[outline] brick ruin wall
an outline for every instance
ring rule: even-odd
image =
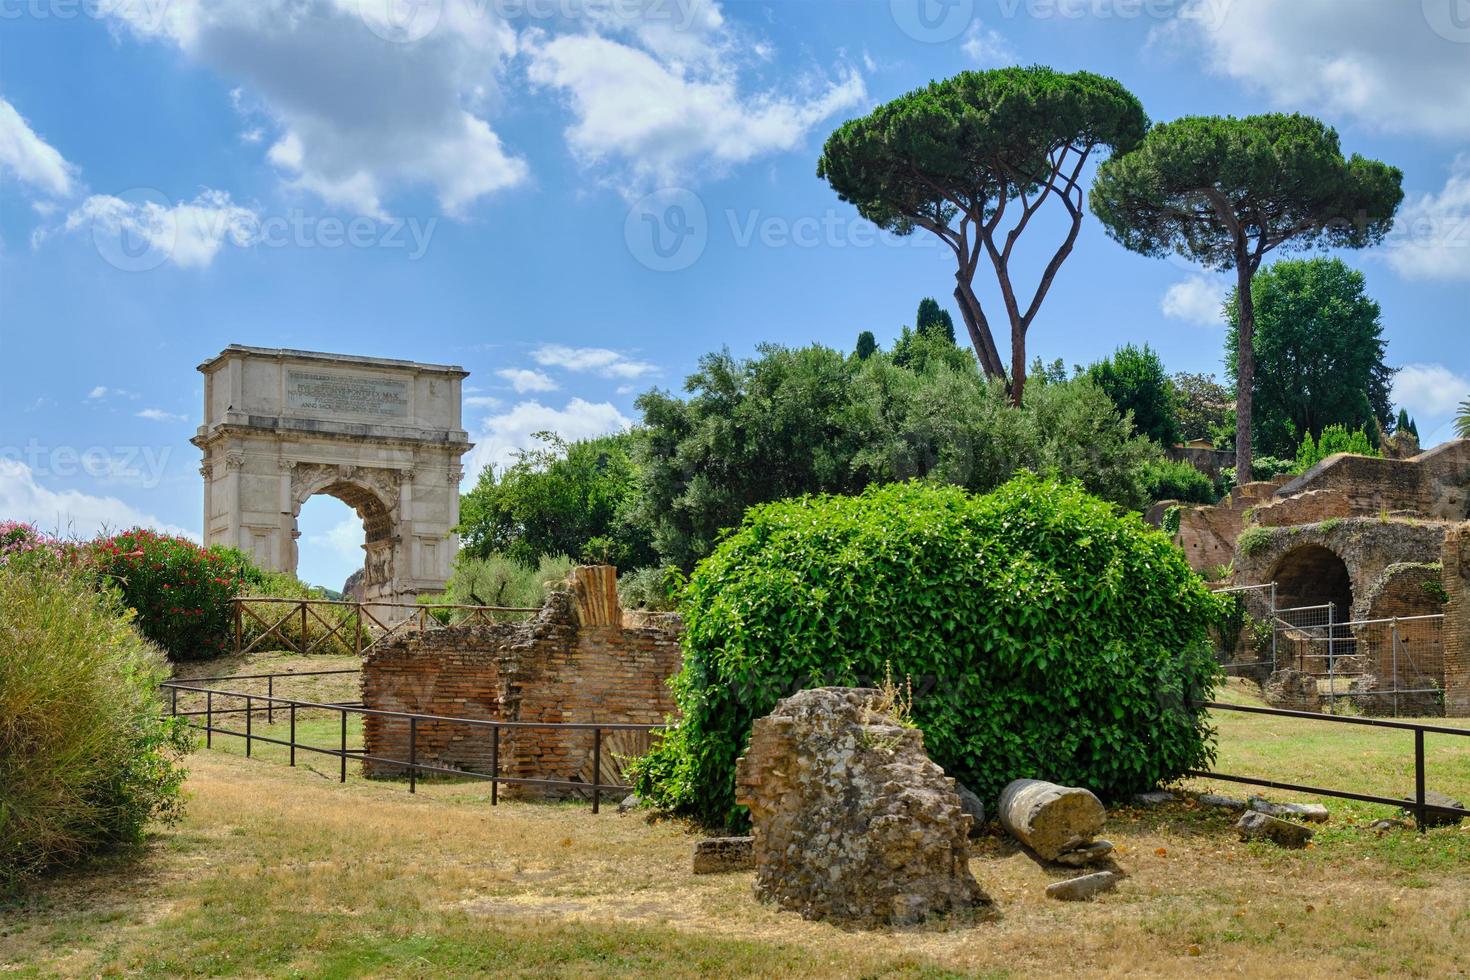
[[[1348,455],[1333,455],[1298,478],[1281,478],[1240,486],[1216,506],[1182,506],[1176,540],[1196,570],[1204,572],[1230,564],[1235,557],[1236,538],[1248,524],[1273,527],[1304,525],[1335,518],[1413,515],[1431,520],[1456,521],[1470,520],[1470,440],[1455,440],[1408,459],[1385,459]],[[1156,524],[1161,523],[1164,507],[1156,507],[1149,517]]]
[[[1443,629],[1445,713],[1449,717],[1470,717],[1470,524],[1461,524],[1446,536],[1442,553],[1442,567],[1443,583],[1447,599]]]
[[[451,627],[394,638],[366,654],[362,677],[363,702],[369,708],[508,722],[661,724],[677,710],[666,682],[682,665],[678,627],[670,622],[625,627],[616,604],[615,577],[610,600],[593,575],[591,588],[584,588],[585,577],[574,582],[573,590],[553,592],[536,619],[526,623]],[[546,728],[502,728],[498,750],[499,772],[507,777],[593,781],[593,732]],[[422,721],[417,723],[416,758],[422,764],[489,774],[495,739],[490,728]],[[364,718],[365,754],[380,759],[409,759],[409,722],[369,715]],[[652,737],[642,733],[602,732],[602,784],[619,783],[623,759],[643,753]],[[504,785],[500,791],[509,797],[554,797],[574,794],[574,789]],[[368,760],[363,763],[368,775],[403,775],[403,767]]]

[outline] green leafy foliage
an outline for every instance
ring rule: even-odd
[[[226,652],[232,643],[233,598],[260,575],[248,558],[239,550],[215,546],[206,549],[187,539],[137,528],[91,542],[89,559],[104,579],[119,590],[125,602],[137,612],[137,628],[146,637],[164,649],[173,660],[206,660]]]
[[[523,565],[533,566],[547,555],[569,555],[583,560],[632,567],[652,562],[654,556],[644,529],[626,518],[639,480],[632,454],[634,435],[623,433],[569,443],[552,433],[538,433],[545,447],[521,453],[517,462],[498,475],[487,467],[472,490],[462,498],[460,531],[465,553],[483,559],[497,553]]]
[[[503,555],[495,554],[480,559],[462,551],[457,559],[443,595],[439,597],[420,597],[431,605],[436,601],[456,604],[535,608],[543,604],[548,591],[568,578],[574,562],[565,555],[544,555],[533,565],[522,563]]]
[[[883,228],[905,235],[919,227],[937,236],[954,252],[958,270],[955,295],[985,376],[1008,381],[1014,403],[1022,402],[1026,371],[1025,336],[1058,271],[1076,241],[1083,214],[1080,174],[1091,156],[1101,150],[1127,151],[1142,138],[1149,122],[1138,100],[1116,80],[1087,72],[1061,73],[1041,65],[965,72],[911,92],[839,127],[826,141],[816,172],[864,217]],[[1011,264],[1014,245],[1047,201],[1065,230],[1031,291],[1015,288]],[[1008,373],[972,285],[980,254],[988,254],[1003,295],[1012,349]]]
[[[1256,451],[1272,454],[1290,454],[1303,434],[1319,437],[1327,425],[1340,424],[1352,429],[1390,425],[1390,390],[1393,372],[1385,363],[1386,343],[1383,339],[1379,305],[1366,296],[1364,276],[1335,257],[1277,261],[1254,276],[1251,287],[1255,317],[1254,349],[1256,366],[1253,394],[1253,438]],[[1227,309],[1228,324],[1226,366],[1233,381],[1237,374],[1239,305],[1233,298]]]
[[[1157,354],[1146,344],[1140,349],[1131,343],[1118,348],[1110,357],[1089,366],[1087,376],[1109,396],[1122,414],[1131,413],[1134,431],[1166,447],[1174,445],[1180,438],[1175,391]]]
[[[1389,230],[1402,196],[1402,171],[1377,161],[1342,154],[1337,132],[1317,119],[1297,114],[1269,114],[1244,117],[1188,116],[1153,128],[1135,149],[1102,162],[1090,193],[1090,204],[1109,235],[1130,250],[1154,257],[1177,253],[1213,269],[1237,271],[1236,301],[1240,341],[1236,361],[1238,379],[1236,465],[1245,480],[1251,471],[1255,374],[1253,280],[1264,256],[1271,251],[1320,247],[1361,248],[1377,244]]]
[[[78,861],[102,850],[139,845],[149,820],[177,816],[182,805],[180,757],[190,749],[189,731],[178,722],[168,720],[156,686],[169,674],[162,654],[130,625],[131,613],[112,590],[98,591],[94,577],[64,561],[32,561],[0,564],[0,893],[15,889],[50,868]]]
[[[956,343],[956,335],[952,319],[948,311],[942,308],[934,298],[926,297],[921,301],[917,310],[915,322],[915,331],[920,334],[941,337],[952,345]]]
[[[737,525],[748,506],[809,493],[855,493],[870,485],[918,478],[956,484],[979,492],[995,488],[1022,468],[1082,481],[1088,491],[1127,507],[1141,509],[1150,502],[1146,468],[1163,457],[1157,446],[1134,434],[1106,394],[1085,377],[1032,385],[1020,410],[1011,406],[1003,385],[981,378],[969,353],[938,336],[914,334],[910,343],[928,353],[901,366],[894,356],[877,354],[862,362],[818,345],[797,350],[765,345],[756,358],[740,361],[725,353],[708,355],[687,382],[688,400],[653,391],[638,399],[644,416],[639,455],[642,484],[632,518],[647,527],[663,562],[687,569],[712,550],[722,532]]]
[[[1470,399],[1466,399],[1459,407],[1454,423],[1456,433],[1459,438],[1470,439]]]
[[[1073,486],[1023,475],[985,497],[952,487],[913,482],[876,487],[854,497],[806,497],[758,506],[694,573],[685,592],[685,662],[673,685],[683,718],[661,745],[636,764],[638,792],[656,804],[713,824],[741,824],[746,817],[733,801],[733,770],[755,719],[769,712],[779,698],[819,684],[877,684],[887,673],[913,679],[912,715],[934,760],[991,802],[1009,780],[1030,775],[1088,787],[1109,799],[1133,793],[1211,760],[1210,730],[1192,700],[1208,696],[1218,678],[1207,634],[1220,605],[1165,536]]]
[[[877,352],[878,348],[874,333],[866,330],[859,333],[854,352],[855,357],[859,360],[866,360]]]
[[[1189,463],[1169,460],[1160,460],[1149,464],[1145,471],[1149,497],[1154,500],[1176,500],[1189,503],[1214,504],[1218,498],[1215,481]]]
[[[657,567],[651,566],[623,573],[618,579],[618,589],[620,604],[627,609],[643,609],[656,612],[672,612],[678,609],[678,597],[681,593],[685,578],[680,570],[672,566]]]
[[[1257,554],[1269,546],[1272,540],[1272,533],[1267,529],[1259,526],[1245,528],[1237,537],[1237,549],[1242,555],[1251,556]]]
[[[1217,430],[1224,428],[1233,429],[1234,418],[1231,409],[1233,397],[1229,389],[1216,382],[1214,375],[1180,372],[1173,375],[1171,382],[1174,392],[1174,401],[1180,440],[1214,439]]]
[[[1320,440],[1314,440],[1309,432],[1299,446],[1293,472],[1303,473],[1329,456],[1339,453],[1347,453],[1380,458],[1382,452],[1363,430],[1349,430],[1341,425],[1330,425],[1323,429]]]

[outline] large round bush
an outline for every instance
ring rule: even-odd
[[[138,843],[149,820],[177,812],[183,775],[177,759],[189,746],[187,731],[178,720],[166,720],[156,685],[168,675],[163,655],[132,628],[130,613],[113,592],[97,592],[94,577],[59,560],[0,563],[0,893],[6,892],[48,867],[71,862],[104,848]]]
[[[1192,701],[1210,694],[1218,674],[1206,637],[1219,605],[1166,536],[1069,484],[1023,475],[983,497],[949,486],[912,483],[874,487],[856,497],[804,497],[756,507],[695,571],[686,590],[685,666],[672,683],[684,717],[659,748],[636,764],[639,792],[657,804],[713,824],[742,824],[747,818],[733,799],[733,770],[756,718],[769,712],[777,700],[807,686],[880,682],[887,670],[914,685],[913,716],[935,761],[989,801],[1012,779],[1035,776],[1090,788],[1107,799],[1135,792],[1212,760],[1211,731]]]
[[[201,660],[227,653],[232,642],[233,598],[260,575],[241,551],[216,546],[207,548],[185,538],[138,528],[92,542],[92,560],[103,577],[120,590],[127,604],[137,612],[137,626],[146,637],[161,646],[174,660]]]

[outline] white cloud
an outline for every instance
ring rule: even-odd
[[[1162,296],[1160,304],[1161,311],[1166,316],[1204,326],[1214,326],[1223,324],[1222,307],[1230,291],[1221,281],[1203,276],[1195,275],[1184,281],[1171,285]]]
[[[19,181],[47,194],[64,197],[72,193],[76,169],[54,148],[37,135],[10,102],[0,96],[0,167],[9,172]]]
[[[74,490],[54,491],[38,484],[29,466],[17,460],[0,457],[0,512],[4,517],[35,524],[40,530],[88,538],[104,530],[115,531],[138,526],[151,527],[170,534],[180,534],[198,541],[199,533],[166,523],[113,497],[95,496]]]
[[[136,413],[137,417],[153,421],[166,422],[171,422],[184,421],[187,417],[181,414],[171,413],[161,409],[153,408],[147,408]]]
[[[1459,405],[1470,396],[1470,380],[1442,364],[1415,363],[1403,366],[1394,376],[1392,391],[1393,402],[1408,410],[1411,415],[1431,420],[1437,420],[1455,412]]]
[[[1406,279],[1459,281],[1470,280],[1470,154],[1461,154],[1452,164],[1450,174],[1440,192],[1409,197],[1399,210],[1393,231],[1382,254],[1393,269]]]
[[[1000,67],[1015,64],[1018,59],[1014,50],[1006,39],[998,32],[992,28],[986,27],[977,19],[971,21],[960,48],[972,62],[987,67]]]
[[[106,386],[99,386],[92,387],[87,396],[89,400],[99,400],[105,397],[109,390]]]
[[[227,240],[243,248],[253,244],[259,220],[257,212],[232,202],[228,192],[207,190],[190,202],[167,202],[159,194],[131,201],[109,195],[91,195],[66,217],[66,230],[88,229],[105,257],[135,268],[147,268],[167,260],[182,268],[207,267]],[[121,245],[126,242],[147,246],[141,251]]]
[[[631,379],[655,372],[656,366],[647,362],[630,359],[622,353],[609,349],[548,344],[536,348],[530,356],[539,364],[576,372],[594,372],[603,377]]]
[[[559,387],[555,380],[543,372],[529,369],[503,369],[496,372],[498,376],[507,381],[517,393],[540,392],[546,392],[555,390]]]
[[[472,395],[464,398],[463,402],[465,406],[483,408],[497,408],[503,404],[503,400],[497,397],[484,395]]]
[[[630,195],[656,184],[669,185],[709,171],[717,172],[758,157],[795,148],[818,123],[867,99],[862,75],[844,64],[833,79],[809,77],[776,89],[751,90],[741,82],[742,61],[764,62],[761,45],[743,38],[723,20],[715,3],[700,4],[703,16],[684,30],[673,30],[667,25],[593,18],[596,27],[625,36],[629,44],[595,31],[553,37],[534,30],[524,36],[531,82],[563,92],[575,119],[565,134],[573,154],[585,165],[607,167],[611,179]]]
[[[387,16],[411,5],[381,0],[198,0],[166,5],[160,17],[153,4],[106,4],[137,36],[171,42],[191,58],[240,83],[233,105],[257,104],[276,132],[267,154],[289,182],[328,201],[368,215],[385,217],[384,196],[398,187],[428,185],[446,211],[459,214],[484,195],[522,183],[528,172],[525,162],[508,154],[486,120],[485,111],[498,100],[498,79],[515,48],[515,31],[494,13],[495,4],[451,2],[419,5],[412,14],[437,17],[426,35],[395,44],[385,39],[394,29]]]
[[[1467,47],[1442,33],[1429,22],[1441,6],[1447,10],[1454,3],[1408,3],[1315,0],[1196,0],[1181,9],[1179,16],[1151,34],[1151,42],[1165,46],[1198,45],[1210,69],[1265,95],[1277,107],[1315,112],[1331,117],[1351,116],[1388,131],[1421,133],[1452,138],[1470,137],[1470,86],[1465,83]]]
[[[360,564],[364,560],[363,545],[365,534],[362,520],[354,515],[345,518],[324,533],[305,535],[304,542],[308,546],[330,550],[350,562]]]
[[[626,429],[632,422],[610,403],[590,403],[580,398],[572,398],[563,409],[558,410],[534,400],[518,403],[505,413],[486,417],[475,437],[476,446],[471,454],[467,477],[471,484],[485,466],[505,467],[515,462],[517,451],[536,447],[542,444],[533,437],[536,432],[551,431],[570,442]]]

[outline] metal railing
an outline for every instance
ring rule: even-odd
[[[1425,735],[1429,733],[1470,738],[1470,729],[1464,729],[1406,721],[1322,714],[1274,708],[1230,704],[1211,701],[1193,703],[1210,711],[1221,710],[1337,724],[1357,725],[1414,732],[1415,792],[1412,798],[1393,798],[1344,790],[1304,785],[1240,775],[1198,770],[1187,770],[1185,775],[1196,778],[1220,780],[1287,791],[1391,806],[1410,810],[1414,813],[1417,829],[1422,833],[1427,829],[1426,818],[1431,815],[1470,817],[1470,809],[1446,807],[1428,803],[1426,797]]]
[[[662,724],[611,723],[551,723],[489,720],[368,708],[358,702],[320,702],[274,696],[274,680],[359,672],[351,669],[164,681],[160,686],[169,693],[169,717],[186,718],[186,724],[205,733],[206,748],[211,748],[216,734],[244,739],[246,758],[252,757],[255,742],[288,748],[290,766],[296,766],[298,750],[338,758],[339,782],[346,783],[348,759],[356,759],[407,773],[410,793],[416,793],[420,773],[490,781],[492,805],[498,805],[501,784],[566,788],[590,793],[593,814],[599,813],[603,793],[631,793],[632,786],[602,782],[603,734],[610,732],[633,732],[656,735],[669,726]],[[592,780],[502,775],[500,763],[502,732],[521,730],[586,731],[591,735]],[[420,723],[463,726],[490,732],[491,760],[489,773],[418,761]],[[348,715],[399,720],[408,724],[408,758],[398,759],[369,755],[365,748],[348,745]],[[336,714],[339,719],[337,745],[330,747],[309,744],[298,739],[298,711]],[[261,694],[199,686],[202,681],[267,680],[267,694]],[[255,732],[254,719],[263,714],[271,725],[277,714],[286,714],[289,725],[286,739]],[[220,727],[217,719],[244,714],[244,729]],[[203,697],[204,707],[179,706],[180,695]]]
[[[449,604],[423,604],[243,596],[234,598],[233,621],[234,653],[238,655],[260,649],[267,639],[273,637],[285,648],[299,654],[308,654],[318,650],[335,638],[354,654],[360,655],[391,636],[408,631],[424,632],[459,625],[490,625],[512,616],[523,616],[540,612],[539,608]],[[264,629],[248,643],[244,642],[247,618]],[[256,605],[286,607],[285,614],[278,616],[273,612],[264,616],[251,607]],[[291,635],[299,626],[299,636]],[[317,636],[311,636],[315,624]]]

